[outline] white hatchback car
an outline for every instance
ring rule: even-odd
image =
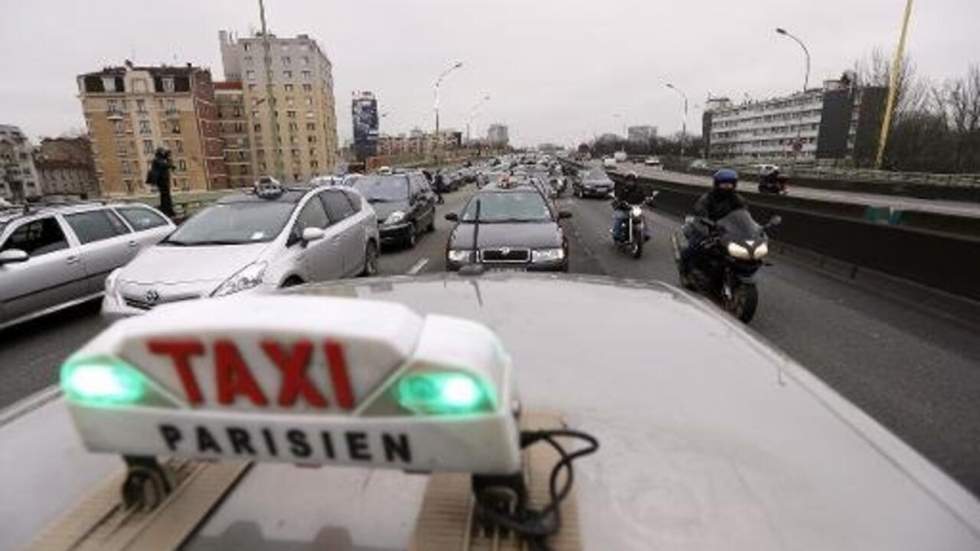
[[[253,192],[230,195],[193,216],[157,245],[145,250],[126,266],[111,273],[106,280],[102,313],[109,318],[142,313],[160,304],[192,299],[222,296],[248,291],[267,290],[309,282],[339,279],[361,274],[372,275],[377,271],[379,236],[375,212],[357,191],[347,187],[325,186],[294,188],[264,186]]]

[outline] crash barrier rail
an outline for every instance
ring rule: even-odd
[[[790,185],[808,188],[934,199],[974,202],[980,202],[980,174],[948,174],[912,173],[863,169],[846,169],[816,166],[812,167],[798,167],[790,176]],[[712,168],[689,168],[689,163],[675,158],[663,158],[665,169],[686,173],[709,176],[718,168],[724,166],[736,169],[743,180],[758,181],[759,176],[757,164],[734,163],[724,164],[714,163]]]
[[[757,220],[764,221],[777,214],[782,217],[782,224],[772,231],[774,241],[812,251],[824,256],[852,264],[854,276],[860,268],[871,269],[975,300],[980,300],[980,264],[974,260],[980,257],[980,237],[945,233],[876,222],[854,215],[853,208],[858,206],[780,196],[746,195],[745,199]],[[640,177],[640,184],[659,193],[655,200],[655,210],[680,217],[690,214],[697,199],[705,191],[698,188]],[[916,212],[915,216],[941,216]],[[612,174],[614,181],[623,176]]]

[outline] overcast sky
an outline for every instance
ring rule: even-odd
[[[463,129],[470,110],[485,93],[492,97],[473,123],[481,135],[490,121],[507,123],[517,144],[580,141],[596,133],[621,132],[623,123],[657,125],[662,135],[680,130],[682,100],[664,85],[668,80],[687,92],[691,102],[688,124],[698,133],[701,106],[707,94],[759,98],[786,93],[803,85],[803,54],[796,44],[772,31],[781,25],[806,41],[813,57],[811,83],[836,76],[877,45],[893,51],[905,0],[607,0],[587,2],[561,0],[266,0],[270,29],[281,36],[309,33],[321,43],[333,63],[340,139],[351,136],[350,99],[353,90],[372,90],[379,97],[383,133],[405,132],[414,126],[432,128],[433,83],[437,75],[457,59],[465,64],[442,84],[442,126]],[[258,27],[257,0],[171,0],[151,2],[128,0],[0,0],[0,123],[18,124],[31,136],[55,135],[83,125],[74,76],[131,58],[139,64],[190,62],[211,68],[217,80],[222,78],[217,32],[224,28],[244,34]],[[980,0],[919,0],[914,7],[908,47],[922,74],[939,80],[964,73],[968,64],[980,62]]]

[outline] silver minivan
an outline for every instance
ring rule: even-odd
[[[107,274],[129,262],[143,248],[157,243],[174,229],[175,225],[159,211],[145,205],[84,203],[73,205],[31,207],[0,211],[0,329],[99,297],[102,293]]]
[[[228,195],[190,218],[164,240],[145,251],[106,279],[102,312],[108,319],[141,314],[159,305],[179,301],[269,290],[304,283],[376,274],[380,240],[376,215],[370,204],[355,189],[335,186],[283,187],[271,180],[253,191]]]

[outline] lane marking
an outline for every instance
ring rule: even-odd
[[[428,264],[429,260],[428,258],[420,258],[406,273],[409,275],[416,275]]]

